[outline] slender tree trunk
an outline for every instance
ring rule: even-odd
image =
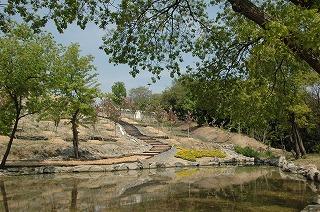
[[[302,154],[302,156],[307,154],[302,140],[300,135],[299,130],[295,122],[295,132],[298,145]]]
[[[300,158],[301,156],[301,154],[299,146],[296,139],[294,135],[290,135],[290,138],[291,142],[294,146],[294,151],[296,155],[296,157],[295,155],[296,159]]]
[[[16,131],[17,131],[18,123],[20,118],[20,114],[21,110],[19,108],[18,111],[17,111],[15,120],[13,128],[11,132],[9,142],[8,142],[6,150],[1,163],[0,165],[0,169],[4,169],[5,168],[5,164],[10,152],[11,148],[15,135]]]
[[[79,110],[78,108],[74,114],[73,114],[71,122],[72,126],[73,137],[73,141],[74,155],[77,160],[79,157],[79,153],[78,144],[79,140],[78,135],[79,131],[78,133],[78,123],[77,116],[79,112]]]
[[[292,129],[292,133],[294,137],[295,141],[298,146],[298,147],[300,150],[301,156],[302,156],[306,155],[306,151],[302,140],[300,135],[298,127],[295,120],[295,114],[293,113],[289,115],[291,116],[290,118]]]
[[[9,212],[9,210],[7,196],[4,183],[3,181],[0,181],[0,188],[3,201],[4,209],[5,212]]]

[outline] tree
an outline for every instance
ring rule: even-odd
[[[142,86],[139,87],[130,89],[129,92],[129,98],[137,105],[138,109],[144,111],[149,103],[152,95],[152,91],[146,87]]]
[[[307,1],[297,0],[265,1],[235,0],[221,0],[205,1],[201,0],[141,1],[121,0],[117,6],[112,2],[99,0],[82,2],[45,0],[41,1],[27,1],[13,0],[0,4],[0,26],[3,31],[8,30],[12,18],[18,15],[25,21],[31,23],[34,29],[38,29],[46,24],[49,19],[53,20],[57,28],[61,33],[70,23],[75,22],[83,29],[91,21],[105,30],[108,24],[116,24],[115,32],[105,39],[105,51],[111,55],[111,61],[118,63],[128,63],[132,68],[131,72],[134,76],[142,70],[149,70],[158,77],[161,71],[168,69],[174,74],[181,72],[179,67],[183,53],[194,53],[194,48],[198,46],[195,42],[197,36],[213,33],[216,38],[210,45],[220,43],[228,28],[228,22],[231,16],[241,17],[247,26],[256,26],[262,33],[273,37],[303,64],[307,64],[311,68],[320,74],[320,54],[318,48],[319,42],[313,38],[317,33],[319,22],[319,3],[314,0]],[[249,49],[265,40],[267,36],[263,36],[257,42],[246,37],[245,44]],[[208,7],[223,5],[218,15],[212,14]],[[244,42],[237,42],[238,46]]]
[[[114,104],[113,105],[111,100],[107,98],[103,98],[99,105],[99,113],[103,114],[102,115],[102,117],[107,118],[114,122],[114,127],[115,137],[117,132],[116,129],[116,125],[119,121],[121,116],[121,112]]]
[[[74,158],[79,158],[79,147],[78,128],[80,124],[84,124],[92,121],[96,118],[95,101],[100,95],[94,66],[92,65],[93,57],[91,56],[80,56],[80,52],[79,45],[75,44],[71,44],[64,52],[55,71],[53,76],[54,82],[52,92],[52,100],[56,103],[50,105],[60,107],[52,110],[58,110],[58,118],[61,115],[69,118],[70,120],[73,137]],[[62,108],[61,105],[65,105]]]
[[[112,86],[112,97],[111,97],[113,102],[117,105],[121,107],[123,106],[123,104],[124,100],[127,95],[126,89],[125,86],[126,85],[122,82],[115,82]]]
[[[5,35],[0,38],[0,92],[2,100],[1,107],[1,131],[9,134],[9,141],[1,163],[0,168],[4,168],[18,127],[19,121],[24,117],[31,114],[38,113],[45,108],[48,91],[49,87],[47,85],[55,65],[55,61],[57,53],[57,46],[50,35],[42,34],[37,35],[30,29],[24,25],[20,25],[13,28]]]
[[[170,88],[167,88],[162,94],[161,99],[161,103],[167,112],[168,111],[173,110],[180,119],[183,120],[189,111],[193,111],[195,109],[194,107],[194,103],[191,99],[189,90],[183,85],[183,78],[182,76],[179,80],[175,80]]]
[[[170,70],[172,74],[179,73],[183,54],[190,53],[199,58],[198,69],[210,67],[216,71],[226,71],[226,66],[235,69],[239,69],[247,59],[248,54],[253,54],[255,47],[266,49],[275,44],[282,47],[290,54],[303,66],[308,63],[308,68],[320,72],[318,42],[314,39],[319,23],[319,13],[315,10],[311,10],[283,1],[276,3],[272,1],[262,1],[263,10],[248,0],[232,0],[222,1],[210,1],[214,4],[224,4],[225,6],[218,14],[216,19],[211,18],[214,14],[207,14],[207,8],[210,4],[203,1],[162,1],[155,3],[144,1],[134,5],[130,0],[123,4],[115,19],[117,24],[113,33],[105,39],[105,51],[111,56],[110,61],[117,63],[126,63],[131,65],[133,76],[143,70],[149,70],[157,76],[164,70]]]

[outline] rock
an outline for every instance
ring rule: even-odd
[[[74,171],[74,167],[56,167],[55,172],[56,173],[66,173],[73,172]]]
[[[80,166],[75,166],[73,170],[73,172],[89,172],[91,167],[90,165],[78,165]]]
[[[212,166],[216,166],[220,165],[220,162],[218,161],[210,161],[212,162],[208,162],[208,165]]]
[[[320,174],[318,169],[316,173],[315,171],[314,178],[315,183],[316,182],[320,182]],[[319,204],[320,204],[320,203],[319,202]]]
[[[128,166],[130,170],[139,170],[143,169],[143,164],[140,162],[135,162],[133,163],[129,163]]]
[[[54,173],[55,171],[55,167],[51,166],[47,166],[49,167],[44,167],[43,172],[45,174]]]
[[[175,165],[173,166],[178,167],[184,167],[186,165],[180,162],[177,162],[173,164]]]
[[[320,195],[318,195],[314,197],[312,201],[312,203],[319,204],[320,206]]]
[[[291,162],[290,162],[283,164],[282,170],[286,172],[298,173],[297,172],[297,166]]]
[[[312,180],[312,181],[316,179],[319,174],[319,171],[317,169],[313,168],[309,169],[308,168],[307,175],[306,176],[308,180]]]
[[[43,174],[44,170],[45,167],[36,167],[35,169],[35,173],[38,174]]]
[[[279,166],[279,158],[272,158],[268,160],[268,164],[272,166]]]
[[[198,166],[201,165],[197,162],[190,162],[189,165],[192,166]]]
[[[103,172],[106,170],[104,168],[98,165],[94,165],[90,167],[89,170],[91,172]]]
[[[280,156],[278,160],[278,162],[277,166],[281,168],[286,164],[288,163],[284,156]]]
[[[129,169],[128,165],[123,163],[124,164],[117,164],[113,165],[112,170],[113,171],[130,170]]]
[[[119,168],[119,170],[129,170],[129,168],[127,164],[121,164]]]
[[[7,171],[10,172],[19,172],[20,171],[19,168],[7,168]]]
[[[118,171],[120,169],[120,165],[118,164],[116,164],[112,166],[112,171]]]
[[[153,169],[166,168],[166,164],[161,162],[151,162],[153,163],[149,163],[149,169]]]
[[[309,205],[305,207],[301,212],[307,212],[316,211],[314,212],[319,211],[320,211],[320,205]]]

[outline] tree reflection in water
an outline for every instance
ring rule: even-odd
[[[77,188],[78,182],[77,184],[76,180],[74,180],[73,185],[73,187],[71,193],[71,202],[70,211],[77,211],[77,202],[78,190],[78,186]]]
[[[5,212],[9,212],[9,210],[7,196],[5,188],[5,185],[3,181],[0,181],[0,188],[3,201],[3,205],[4,209]]]

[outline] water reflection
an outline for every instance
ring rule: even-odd
[[[7,196],[4,183],[3,181],[0,181],[0,187],[2,198],[4,211],[7,212],[9,211],[8,207],[8,203]]]
[[[307,182],[292,175],[288,175],[280,172],[276,169],[260,167],[226,167],[224,168],[199,168],[155,170],[132,171],[124,172],[48,175],[7,177],[0,179],[0,186],[2,198],[0,211],[27,211],[166,211],[245,211],[299,211],[316,201],[314,199],[318,197],[319,185]]]

